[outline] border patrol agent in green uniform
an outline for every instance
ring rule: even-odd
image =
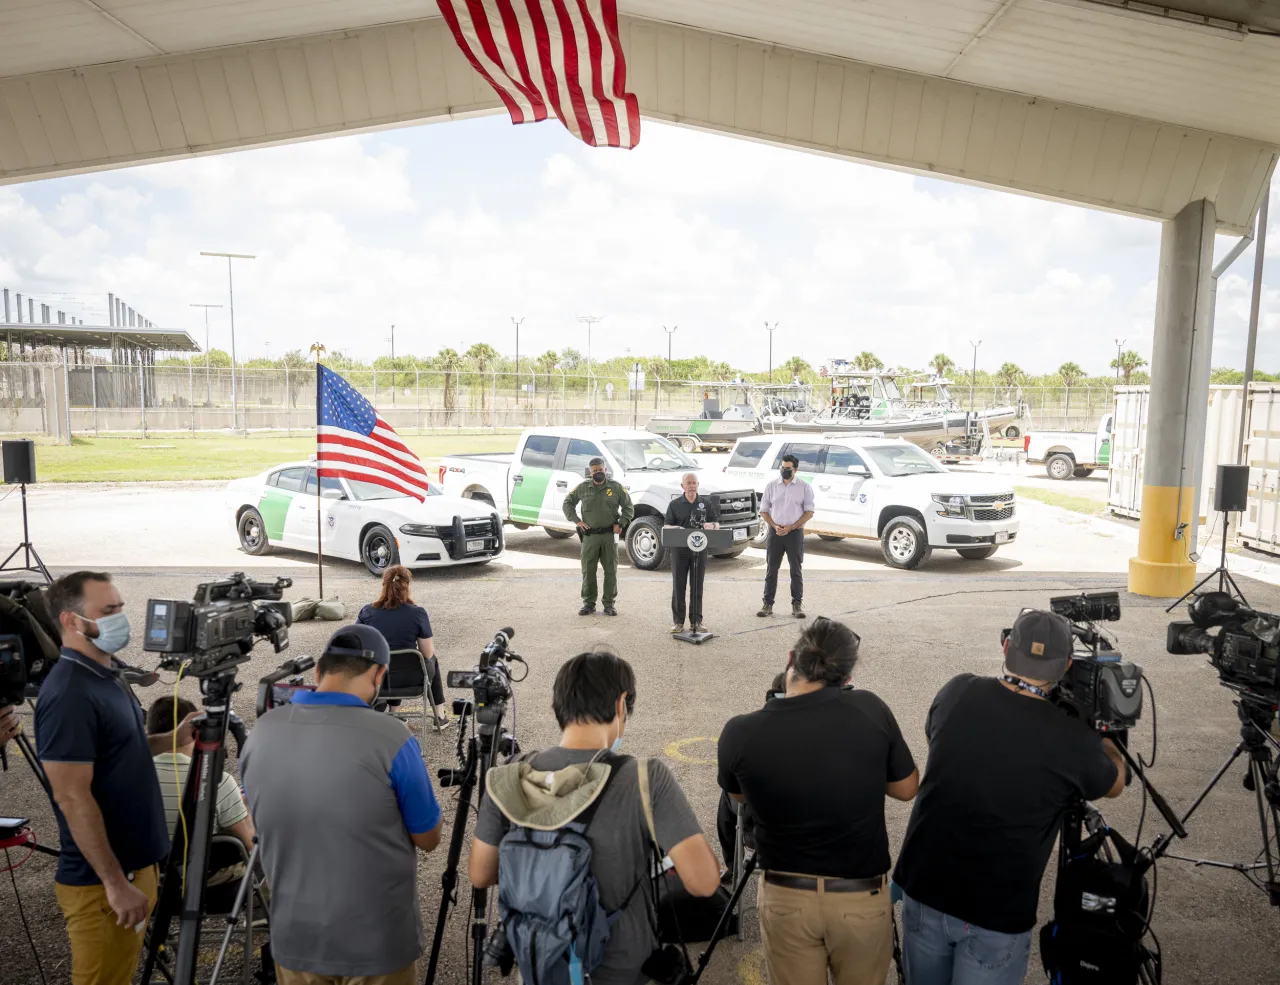
[[[589,464],[591,478],[581,483],[565,497],[563,508],[566,518],[577,525],[581,541],[582,595],[583,603],[578,615],[591,615],[595,610],[597,595],[597,563],[604,569],[603,613],[612,617],[617,614],[614,604],[617,593],[617,543],[615,538],[633,519],[634,507],[628,493],[620,483],[607,477],[604,461],[594,457]],[[581,517],[577,512],[581,503]]]

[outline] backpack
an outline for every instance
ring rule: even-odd
[[[490,769],[485,777],[488,796],[512,825],[499,844],[498,909],[509,942],[526,985],[580,985],[601,962],[613,925],[645,878],[641,878],[616,912],[608,915],[600,904],[598,883],[592,871],[593,849],[585,834],[612,780],[631,757],[603,753],[587,764],[572,764],[555,772],[534,769],[528,759]]]

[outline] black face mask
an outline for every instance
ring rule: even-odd
[[[794,470],[789,467],[785,467],[781,469],[781,475],[784,480],[790,480],[794,475]]]
[[[592,480],[595,484],[600,485],[605,483],[607,479],[607,475],[603,472],[592,473]]]

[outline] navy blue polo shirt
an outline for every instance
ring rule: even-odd
[[[375,608],[371,603],[362,608],[357,618],[358,623],[369,625],[381,632],[392,650],[416,649],[420,639],[430,639],[433,635],[428,615],[425,609],[415,604],[406,604],[391,608]]]
[[[93,765],[92,794],[101,811],[108,842],[122,869],[129,873],[162,861],[170,851],[163,801],[145,729],[142,706],[116,672],[65,646],[40,689],[35,716],[36,744],[41,761]],[[75,844],[62,810],[54,803],[61,848],[55,880],[63,885],[95,885],[101,880]]]

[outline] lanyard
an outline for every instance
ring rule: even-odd
[[[1006,673],[1001,676],[1003,681],[1020,690],[1034,695],[1041,698],[1048,700],[1050,696],[1048,692],[1043,688],[1029,683],[1021,679]]]

